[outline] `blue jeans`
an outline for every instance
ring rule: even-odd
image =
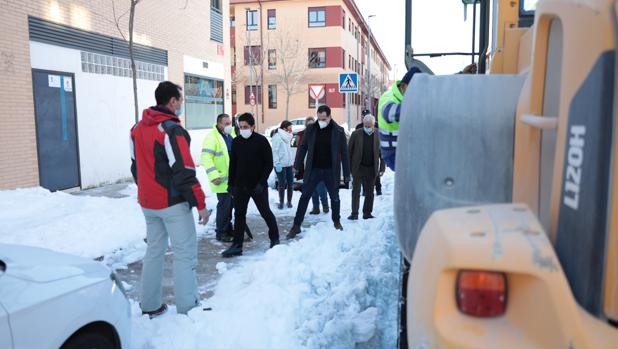
[[[327,191],[324,182],[320,182],[317,186],[315,191],[313,192],[312,197],[313,209],[319,209],[320,205],[319,206],[321,200],[321,202],[323,207],[329,207]]]
[[[293,170],[291,166],[289,167],[283,167],[281,172],[277,172],[275,171],[277,178],[278,184],[278,188],[280,189],[284,189],[288,187],[288,186],[292,186],[294,181]]]
[[[305,177],[302,194],[299,203],[294,221],[294,225],[300,226],[304,219],[309,202],[319,183],[322,182],[325,186],[331,199],[332,213],[332,218],[333,222],[340,222],[340,209],[339,186],[336,182],[332,169],[313,169],[310,174],[309,178]]]
[[[232,225],[231,221],[232,215],[233,204],[231,195],[228,193],[216,193],[218,201],[216,213],[216,227],[215,231],[217,236],[221,236],[224,234],[231,234],[232,229]]]

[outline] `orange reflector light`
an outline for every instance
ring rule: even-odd
[[[496,317],[504,314],[506,309],[507,292],[506,287],[506,276],[504,273],[483,271],[460,271],[457,278],[456,295],[457,304],[460,311],[465,314],[476,317]]]

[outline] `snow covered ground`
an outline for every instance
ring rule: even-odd
[[[216,265],[221,277],[214,290],[214,295],[202,303],[212,311],[195,309],[186,316],[176,314],[174,308],[163,317],[152,320],[141,316],[137,301],[133,300],[132,348],[394,348],[397,338],[397,302],[399,291],[399,251],[394,231],[392,207],[393,174],[388,172],[383,181],[385,195],[376,199],[373,220],[352,222],[346,220],[350,207],[350,191],[341,190],[343,232],[334,230],[329,215],[320,215],[310,229],[305,229],[298,239],[258,255],[247,256],[232,266],[223,259]],[[77,196],[61,193],[50,193],[42,189],[26,189],[0,192],[0,241],[44,247],[92,258],[104,256],[108,266],[119,266],[140,259],[145,251],[143,218],[135,199],[135,186],[126,190],[127,198],[117,199]],[[213,227],[198,227],[198,235],[209,237]],[[216,203],[214,196],[209,194],[207,206],[214,209]],[[273,204],[276,196],[274,190],[270,198]],[[256,209],[252,207],[249,214],[256,214]],[[288,227],[281,227],[282,236]],[[279,214],[293,215],[291,211]]]

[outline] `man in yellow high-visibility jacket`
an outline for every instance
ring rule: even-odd
[[[390,169],[395,171],[395,162],[397,145],[397,141],[399,134],[399,125],[401,110],[401,105],[407,88],[414,74],[422,72],[416,67],[412,67],[401,80],[395,82],[379,99],[378,112],[378,123],[382,158]]]
[[[212,192],[216,193],[218,201],[216,215],[216,239],[220,241],[231,242],[233,238],[231,234],[232,228],[231,220],[233,207],[231,195],[228,192],[229,154],[231,150],[232,140],[235,136],[234,128],[230,116],[226,114],[221,114],[217,116],[217,121],[212,130],[205,137],[203,143],[201,157],[201,163],[205,170],[209,180],[210,187]]]

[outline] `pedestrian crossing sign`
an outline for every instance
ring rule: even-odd
[[[339,73],[339,93],[358,93],[358,74],[354,72],[349,73]]]

